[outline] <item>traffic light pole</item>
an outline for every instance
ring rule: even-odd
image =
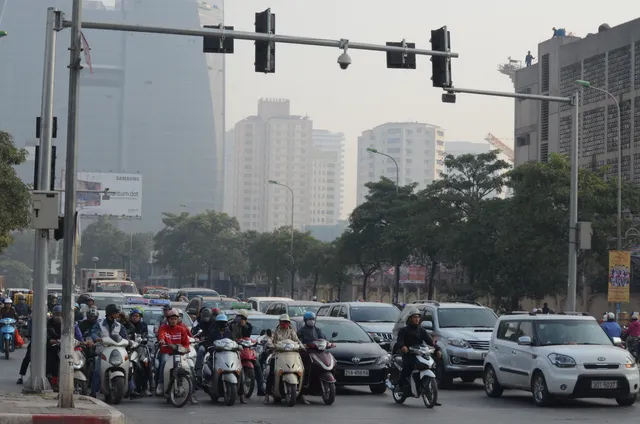
[[[457,93],[462,93],[530,100],[544,101],[567,104],[571,105],[573,109],[571,161],[570,182],[569,233],[568,273],[567,300],[565,306],[565,312],[575,312],[577,301],[577,255],[578,251],[577,242],[578,196],[579,157],[578,153],[579,149],[579,91],[577,91],[570,97],[558,97],[541,95],[479,90],[450,87],[444,89],[447,95],[454,95]]]

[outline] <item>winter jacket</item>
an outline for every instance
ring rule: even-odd
[[[640,337],[640,320],[634,320],[632,321],[631,321],[625,333],[627,335],[630,337]]]
[[[160,352],[164,354],[170,354],[174,352],[168,345],[175,345],[179,344],[188,349],[190,348],[189,334],[184,326],[178,325],[172,326],[165,324],[160,327],[158,334],[158,341],[166,343],[160,347]]]
[[[301,343],[295,330],[291,326],[285,329],[278,326],[273,334],[271,338],[267,343],[268,348],[273,348],[276,344],[284,340],[291,340],[298,343]]]

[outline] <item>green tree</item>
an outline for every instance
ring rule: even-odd
[[[79,262],[80,268],[93,268],[94,264],[91,258],[98,257],[97,266],[101,268],[126,268],[128,263],[129,249],[129,236],[125,233],[117,228],[107,217],[101,217],[96,221],[85,228],[81,235]]]
[[[259,233],[248,248],[251,273],[254,275],[262,275],[266,281],[270,282],[271,286],[270,293],[273,297],[277,294],[280,281],[287,274],[285,265],[291,261],[288,257],[289,249],[290,232],[282,228],[272,232]]]
[[[367,301],[368,282],[370,277],[377,271],[381,269],[382,261],[382,252],[378,243],[381,232],[378,227],[370,225],[366,225],[355,231],[350,227],[341,237],[338,246],[340,255],[346,262],[358,267],[362,276],[362,299]]]
[[[28,228],[30,220],[31,198],[29,187],[16,175],[15,166],[22,164],[27,159],[27,151],[16,147],[11,136],[8,133],[0,131],[0,254],[14,241],[11,232]]]
[[[141,279],[145,279],[149,276],[150,270],[150,260],[154,245],[153,243],[154,233],[149,232],[147,233],[135,233],[130,235],[131,253],[131,261],[132,279],[134,274]]]
[[[349,284],[353,278],[353,274],[351,271],[352,263],[340,253],[343,249],[341,246],[345,238],[341,237],[332,242],[325,254],[325,262],[322,271],[323,278],[328,282],[333,289],[337,290],[337,298],[342,299],[343,290],[346,284]]]
[[[308,249],[299,261],[300,276],[304,278],[312,278],[312,295],[316,296],[318,286],[323,276],[322,272],[330,259],[331,252],[332,248],[330,244],[318,240],[314,240],[310,244]]]
[[[179,214],[165,213],[162,222],[166,226],[154,236],[154,248],[156,252],[155,259],[156,263],[164,268],[178,278],[180,284],[189,279],[193,280],[196,275],[202,270],[202,263],[201,259],[198,255],[194,255],[190,248],[192,229],[190,225],[190,215],[185,212]]]
[[[33,281],[32,271],[29,267],[20,261],[12,260],[0,260],[0,275],[5,277],[5,288],[30,288]]]
[[[0,256],[0,259],[7,259],[22,262],[28,266],[32,266],[34,261],[35,231],[31,230],[26,230],[22,232],[15,232],[12,234],[13,241]]]

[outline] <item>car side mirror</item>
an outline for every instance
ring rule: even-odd
[[[383,339],[382,338],[378,336],[374,336],[373,338],[374,342],[378,343],[379,344],[383,342]]]
[[[622,346],[622,339],[619,337],[613,337],[612,339],[613,345],[618,346],[618,347]]]
[[[333,332],[331,338],[332,336],[332,339],[337,337],[338,336],[338,332]]]
[[[518,338],[518,345],[524,346],[528,346],[532,345],[532,339],[528,336],[523,336]]]
[[[423,321],[421,324],[422,327],[428,330],[432,330],[433,328],[433,322],[431,321]]]

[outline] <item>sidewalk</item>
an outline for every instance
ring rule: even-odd
[[[56,393],[35,395],[11,394],[0,394],[0,424],[125,424],[125,419],[122,413],[101,401],[86,396],[75,396],[75,409],[61,409],[57,407],[58,402]]]

